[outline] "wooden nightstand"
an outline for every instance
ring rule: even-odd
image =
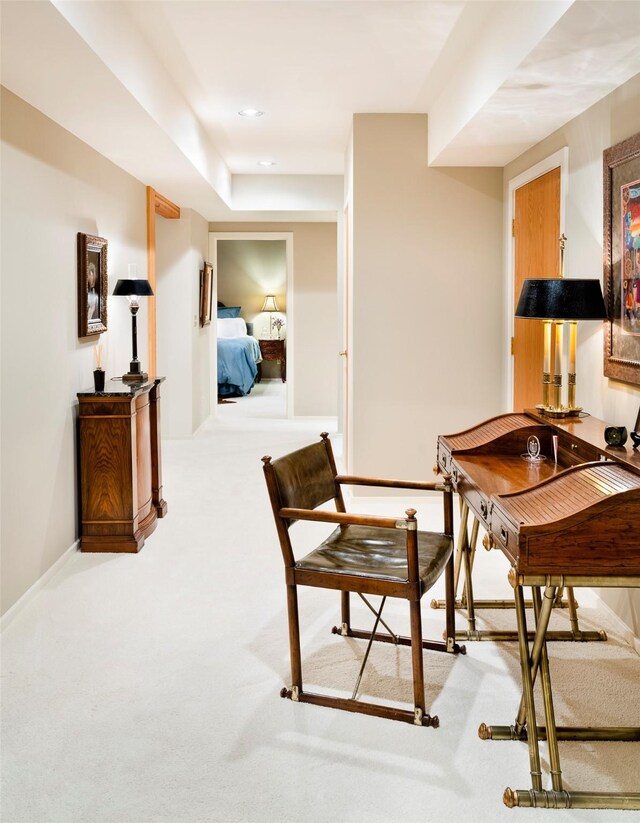
[[[260,339],[259,341],[262,359],[265,361],[280,361],[280,373],[282,382],[286,382],[286,360],[285,341],[281,339]],[[258,364],[258,369],[257,382],[261,382],[262,374],[261,364]]]

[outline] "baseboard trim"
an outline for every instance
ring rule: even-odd
[[[34,598],[37,593],[57,574],[79,548],[79,540],[76,540],[35,582],[0,618],[0,633],[4,631],[7,627],[26,607]]]

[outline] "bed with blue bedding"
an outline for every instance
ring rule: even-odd
[[[239,317],[219,317],[218,322],[217,357],[218,365],[218,397],[241,396],[249,394],[255,383],[257,374],[257,365],[261,360],[260,348],[258,342],[254,337],[247,334],[247,328],[244,320]]]

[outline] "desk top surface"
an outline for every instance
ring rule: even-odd
[[[126,397],[134,397],[144,392],[148,391],[154,386],[162,382],[166,379],[164,376],[160,377],[155,376],[136,383],[125,383],[121,379],[112,378],[105,381],[105,387],[103,392],[97,392],[93,389],[87,389],[77,393],[78,398]]]
[[[534,411],[496,416],[466,431],[439,437],[438,458],[441,470],[451,475],[455,487],[517,571],[524,574],[570,573],[601,578],[640,575],[640,454],[630,447],[610,448],[603,439],[606,423],[590,416],[558,420],[543,417]],[[538,437],[544,459],[537,462],[522,458],[531,435]],[[554,459],[553,436],[557,434],[558,464]]]

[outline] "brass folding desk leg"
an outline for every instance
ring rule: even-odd
[[[458,541],[455,558],[454,571],[454,603],[457,596],[460,575],[462,563],[462,548],[467,539],[468,518],[469,512],[468,506],[465,501],[460,497],[460,525]],[[445,608],[445,601],[438,601],[438,607]]]
[[[569,608],[570,622],[572,633],[577,637],[575,638],[580,639],[582,634],[579,627],[577,612],[577,603],[575,599],[573,587],[567,587],[566,591]]]
[[[529,647],[523,589],[521,585],[516,585],[514,593],[518,628],[521,671],[523,686],[523,694],[526,716],[526,722],[531,724],[528,730],[528,743],[531,779],[533,791],[542,791],[541,766],[537,735],[537,729],[533,683],[532,661],[529,655]]]
[[[463,547],[463,557],[465,577],[465,588],[467,616],[467,623],[468,627],[467,634],[471,637],[476,633],[475,612],[475,607],[473,595],[472,578],[472,567],[473,559],[471,549],[467,541]]]
[[[548,625],[558,587],[549,577],[542,601],[539,586],[532,585],[536,629],[534,642],[530,653],[529,647],[523,586],[526,579],[513,577],[514,595],[518,628],[523,693],[515,725],[507,727],[481,725],[479,732],[481,739],[528,740],[531,781],[531,788],[521,790],[505,789],[503,796],[504,805],[553,809],[563,808],[624,809],[640,810],[640,793],[610,793],[567,791],[563,788],[558,740],[640,740],[640,728],[556,728],[551,679],[546,641]],[[541,761],[539,747],[539,739],[546,739],[552,788],[548,790],[542,788]],[[534,694],[534,685],[538,671],[540,674],[545,716],[545,727],[537,727]],[[598,580],[589,580],[584,583],[597,584]]]
[[[462,547],[467,541],[467,524],[469,517],[469,506],[465,503],[464,498],[460,497],[460,527],[458,531],[458,539],[453,570],[453,587],[454,609],[464,609],[466,605],[464,591],[460,600],[457,599],[458,595],[458,585],[460,581],[460,570],[462,567]],[[431,600],[431,609],[446,609],[447,605],[447,600]],[[476,527],[475,532],[477,538],[478,531]]]
[[[550,765],[549,769],[552,782],[552,788],[554,792],[562,792],[563,788],[557,737],[547,648],[544,639],[548,624],[548,618],[541,620],[541,599],[539,587],[532,587],[532,593],[534,604],[534,611],[536,619],[536,642],[540,634],[542,639],[540,659],[542,687],[545,718],[547,733],[547,743]],[[545,604],[548,600],[553,603],[556,596],[556,590],[552,587],[546,587],[545,592]],[[527,720],[532,725],[537,723],[534,709],[532,716]],[[531,679],[535,682],[535,674]]]
[[[476,552],[477,543],[479,528],[479,523],[478,519],[474,517],[470,535],[468,543],[470,563],[470,572],[473,573],[473,570]]]
[[[518,620],[518,638],[520,645],[520,655],[526,654],[528,662],[526,680],[523,673],[523,691],[514,726],[489,726],[483,722],[479,728],[479,735],[481,739],[502,740],[530,740],[530,736],[527,731],[528,726],[529,714],[527,703],[527,681],[530,681],[532,695],[543,653],[546,649],[544,638],[553,606],[553,601],[555,590],[545,590],[545,596],[542,605],[538,602],[536,609],[537,630],[535,634],[531,651],[529,655],[529,633],[527,629],[525,603],[521,585],[514,588],[514,597],[516,613]],[[525,634],[524,643],[526,649],[523,653],[523,638],[521,634],[521,627]],[[536,727],[535,734],[538,735],[540,727]],[[519,613],[520,605],[521,600],[522,618]]]

